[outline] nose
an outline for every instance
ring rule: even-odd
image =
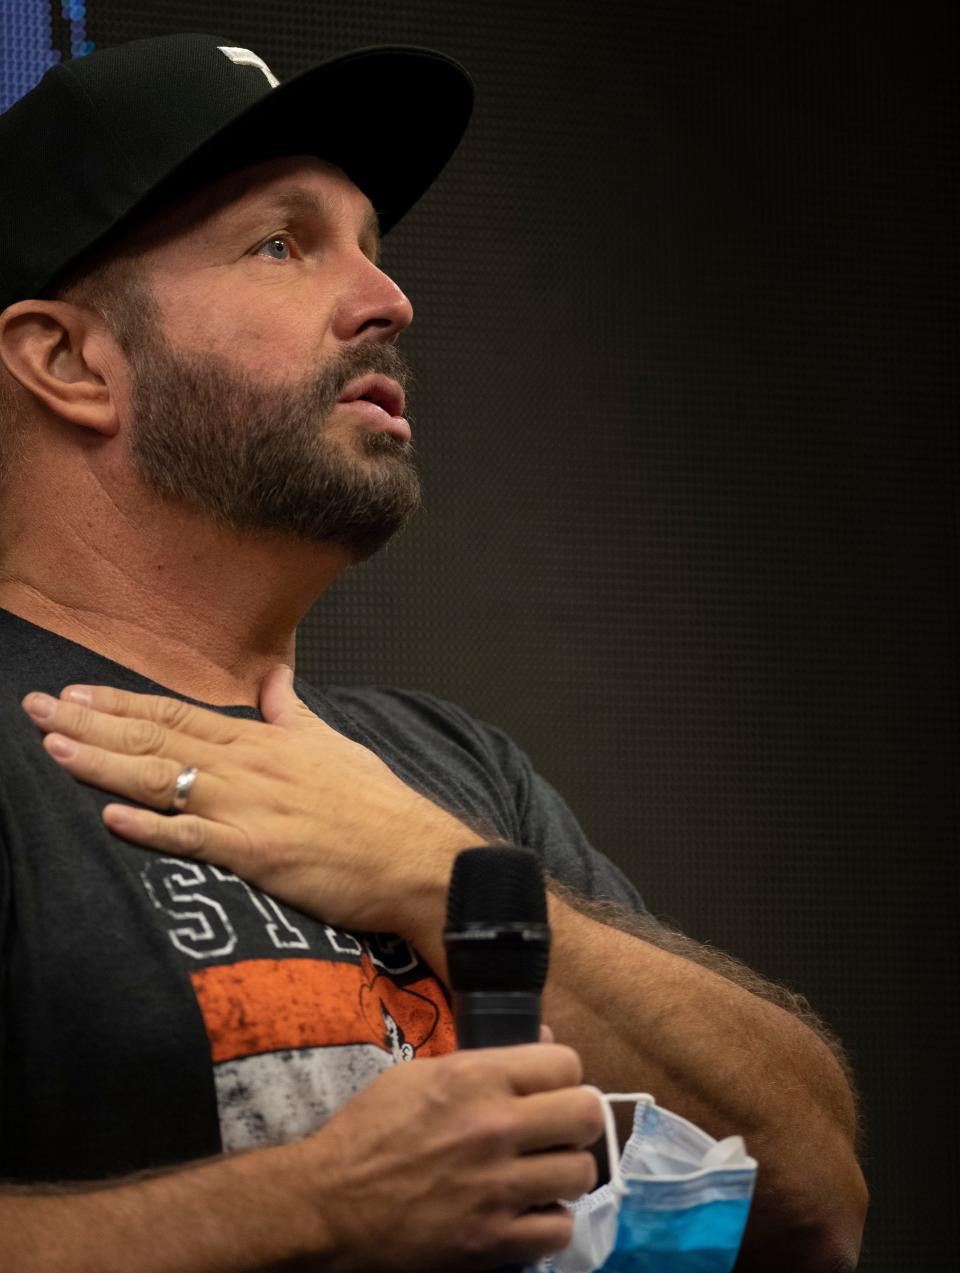
[[[337,312],[334,325],[336,334],[341,340],[348,342],[360,337],[376,339],[384,343],[393,343],[413,320],[413,309],[410,301],[397,284],[372,261],[361,253],[357,253],[359,258],[352,271]]]

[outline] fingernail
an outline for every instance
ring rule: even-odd
[[[72,702],[84,705],[89,705],[92,701],[92,695],[90,690],[82,687],[73,687],[65,691],[65,698]]]
[[[75,755],[77,748],[76,743],[72,740],[62,736],[56,735],[48,735],[47,740],[47,745],[50,752],[55,756],[62,759],[68,759]]]
[[[47,719],[53,715],[56,707],[56,700],[44,693],[34,693],[27,698],[25,705],[30,715],[37,719]]]

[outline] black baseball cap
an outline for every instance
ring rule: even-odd
[[[331,58],[281,85],[258,54],[223,37],[182,33],[126,43],[52,66],[34,88],[0,116],[0,311],[17,300],[41,294],[63,271],[110,233],[169,197],[198,188],[239,168],[281,155],[311,154],[337,165],[371,199],[384,234],[412,207],[439,174],[460,142],[472,109],[473,85],[462,65],[443,54],[415,47],[385,46],[360,49]]]

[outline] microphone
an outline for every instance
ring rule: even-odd
[[[529,850],[511,846],[484,846],[461,851],[453,863],[449,888],[447,917],[444,935],[458,1047],[462,1049],[530,1043],[539,1041],[541,991],[546,979],[550,940],[543,872],[539,858]],[[495,1273],[525,1273],[521,1264],[498,1269]]]
[[[454,862],[450,881],[444,942],[447,957],[458,1047],[464,1049],[538,1042],[540,1026],[540,997],[546,978],[551,939],[542,866],[535,852],[512,846],[484,846],[461,851]]]

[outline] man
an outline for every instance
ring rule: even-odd
[[[655,924],[621,873],[588,846],[568,810],[505,734],[426,694],[293,685],[296,624],[342,570],[376,551],[415,510],[419,496],[396,341],[413,317],[409,301],[377,265],[378,237],[410,207],[452,154],[469,114],[469,82],[453,62],[425,51],[375,50],[331,61],[281,87],[258,55],[211,36],[178,36],[125,45],[55,69],[0,121],[0,149],[14,189],[4,194],[0,339],[4,466],[0,526],[0,625],[4,692],[0,824],[4,990],[0,1154],[0,1268],[44,1270],[484,1269],[536,1260],[569,1240],[570,1216],[555,1203],[591,1189],[600,1110],[584,1081],[607,1090],[647,1090],[718,1137],[741,1132],[762,1168],[740,1268],[838,1271],[855,1267],[866,1203],[853,1150],[856,1116],[843,1068],[808,1017],[754,976]],[[483,841],[529,844],[550,871],[554,946],[544,1012],[558,1042],[454,1054],[440,940],[445,884],[456,852]],[[50,125],[57,154],[33,160],[38,137]]]

